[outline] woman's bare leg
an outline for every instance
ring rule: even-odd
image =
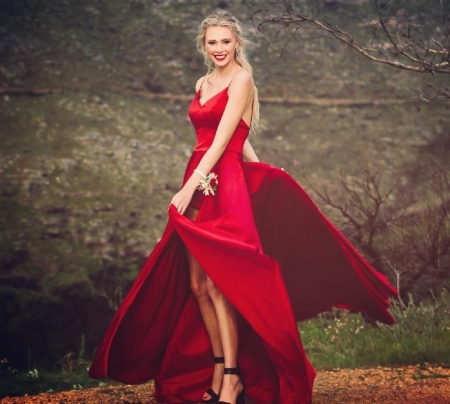
[[[224,356],[221,340],[216,312],[208,292],[207,281],[208,277],[202,269],[197,261],[187,249],[186,250],[190,274],[190,281],[191,289],[197,301],[201,315],[210,339],[214,356],[219,357]],[[213,391],[219,394],[221,390],[223,378],[224,364],[215,364],[213,378],[211,387]],[[190,220],[195,220],[199,211],[189,206],[185,214]],[[206,392],[202,399],[207,400],[212,397]]]
[[[225,359],[225,368],[233,368],[237,367],[238,335],[237,317],[236,310],[212,281],[209,277],[207,282],[208,292],[210,296],[216,312]],[[242,381],[238,375],[225,375],[223,379],[223,383],[220,396],[220,401],[224,401],[230,403],[235,403],[236,399],[243,387]]]

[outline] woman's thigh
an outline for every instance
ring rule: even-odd
[[[186,251],[188,262],[190,274],[191,286],[194,288],[202,286],[206,287],[207,276],[196,259],[190,252],[186,247]],[[185,213],[185,215],[189,220],[196,221],[199,210],[195,208],[191,205],[189,205]]]

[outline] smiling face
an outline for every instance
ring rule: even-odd
[[[213,61],[216,67],[225,68],[229,63],[234,61],[236,48],[238,44],[232,32],[228,27],[214,26],[207,28],[205,35],[205,49],[209,58]]]

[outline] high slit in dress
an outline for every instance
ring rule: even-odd
[[[190,290],[189,271],[185,248],[191,252],[206,273],[238,311],[239,341],[238,362],[246,387],[246,394],[258,404],[310,404],[315,372],[307,358],[299,336],[297,321],[311,317],[334,306],[367,314],[379,321],[392,325],[394,320],[388,311],[389,297],[397,293],[384,276],[373,269],[348,241],[318,209],[306,193],[289,174],[268,164],[243,162],[242,150],[251,128],[241,119],[220,159],[211,171],[218,175],[219,184],[215,195],[205,196],[196,190],[191,203],[200,210],[195,222],[178,213],[172,204],[169,209],[169,219],[162,237],[155,247],[111,322],[97,351],[89,373],[94,378],[109,377],[128,384],[138,384],[155,379],[155,400],[166,403],[200,402],[205,391],[210,387],[214,364],[211,345],[196,302]],[[189,114],[197,134],[197,142],[187,166],[183,183],[188,179],[211,144],[228,100],[226,88],[201,105],[198,92],[189,108]]]

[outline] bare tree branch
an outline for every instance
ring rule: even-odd
[[[326,190],[319,190],[306,179],[307,184],[319,198],[319,203],[336,210],[345,221],[340,227],[356,244],[369,259],[376,269],[384,273],[394,272],[400,285],[399,289],[404,297],[410,292],[427,289],[436,294],[450,278],[450,168],[436,162],[432,162],[421,168],[420,180],[413,189],[408,188],[403,196],[398,178],[388,184],[380,172],[373,168],[366,162],[360,166],[360,174],[356,178],[341,176],[337,177],[341,190],[330,193]]]
[[[449,17],[443,3],[441,8],[442,18],[442,27],[433,27],[432,38],[428,38],[430,26],[415,22],[406,9],[399,9],[395,15],[388,8],[385,12],[377,0],[372,0],[375,12],[374,19],[361,25],[361,29],[371,27],[373,31],[369,47],[362,42],[368,34],[364,31],[361,39],[357,39],[354,35],[338,26],[327,21],[325,16],[320,15],[320,0],[316,0],[314,11],[304,11],[304,7],[300,10],[294,6],[292,1],[288,0],[280,1],[266,1],[267,8],[254,13],[251,18],[255,26],[261,30],[270,25],[279,25],[284,28],[296,27],[288,41],[292,41],[292,35],[310,32],[321,32],[323,37],[336,40],[348,46],[373,62],[388,65],[395,68],[418,73],[439,74],[450,74],[450,38],[448,34],[450,27]],[[448,88],[436,91],[441,99],[450,99]]]

